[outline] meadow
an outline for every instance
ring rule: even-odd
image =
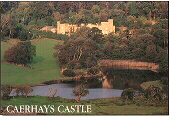
[[[36,69],[31,69],[27,67],[10,64],[5,63],[5,61],[3,57],[4,53],[5,50],[14,45],[14,44],[7,42],[1,42],[1,81],[2,85],[34,85],[39,84],[43,82],[48,80],[59,79],[61,78],[60,73],[60,67],[59,67],[57,59],[53,58],[52,55],[55,51],[53,48],[55,44],[59,41],[47,39],[41,39],[43,40],[33,41],[32,40],[32,44],[36,46],[36,56],[32,62],[33,63],[27,64],[30,66],[35,68]]]
[[[54,113],[47,113],[45,114],[54,115],[97,115],[116,115],[121,114],[119,115],[131,114],[135,115],[140,114],[144,115],[147,114],[151,115],[154,114],[158,115],[161,114],[167,114],[167,104],[166,102],[154,101],[155,102],[149,101],[143,101],[138,99],[133,101],[124,101],[119,98],[120,97],[108,98],[100,99],[86,100],[78,102],[76,100],[72,99],[67,99],[58,97],[52,98],[49,99],[48,97],[40,96],[31,96],[26,98],[24,97],[16,97],[6,101],[7,100],[2,100],[2,107],[6,107],[9,105],[17,106],[18,107],[20,105],[36,105],[40,106],[45,105],[54,105],[55,111]],[[70,107],[72,105],[91,105],[92,107],[92,112],[90,113],[81,112],[81,113],[74,112],[74,113],[59,113],[57,107],[61,105],[68,106]]]

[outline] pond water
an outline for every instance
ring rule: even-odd
[[[51,84],[53,85],[39,86],[35,86],[33,87],[34,91],[28,95],[30,96],[34,96],[38,95],[45,96],[50,96],[49,88],[52,88],[52,92],[56,91],[54,90],[56,89],[58,90],[57,95],[56,93],[55,97],[59,96],[63,98],[77,99],[75,98],[78,98],[72,95],[72,91],[74,88],[75,87],[71,84]],[[82,97],[82,100],[90,99],[101,98],[118,97],[122,94],[120,93],[124,90],[113,89],[101,88],[89,88],[88,90],[90,91],[89,95],[85,96],[87,97]],[[15,96],[17,94],[11,94],[11,96]]]
[[[59,96],[63,98],[68,98],[73,99],[78,98],[72,95],[72,91],[76,86],[77,85],[82,83],[88,85],[89,94],[85,97],[80,98],[83,100],[99,98],[120,97],[122,92],[125,88],[133,88],[137,90],[141,90],[140,84],[144,82],[150,81],[159,80],[162,75],[163,74],[156,73],[152,71],[146,70],[130,70],[132,69],[125,70],[109,68],[105,68],[101,67],[102,71],[105,76],[102,77],[104,78],[94,79],[90,79],[86,80],[84,79],[77,81],[67,83],[57,84],[53,84],[42,86],[33,86],[34,91],[28,95],[31,96],[39,95],[44,96],[50,96],[50,95],[49,89],[51,88],[53,93],[56,88],[58,90],[57,94],[54,97]],[[15,96],[15,94],[11,94],[11,96]]]

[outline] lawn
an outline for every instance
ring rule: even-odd
[[[149,89],[147,88],[151,86],[149,85],[153,85],[157,87],[162,88],[163,85],[161,84],[159,80],[155,81],[153,81],[143,82],[141,85],[141,86],[144,90],[147,89]]]
[[[20,105],[39,105],[37,106],[46,105],[54,105],[55,112],[54,113],[50,113],[48,114],[62,115],[67,114],[72,115],[77,115],[81,114],[86,115],[84,114],[93,115],[115,115],[122,114],[120,115],[131,114],[143,114],[141,115],[150,114],[148,115],[155,114],[166,114],[167,112],[167,105],[168,104],[162,103],[166,105],[160,106],[155,106],[151,104],[152,102],[153,101],[149,101],[150,105],[136,105],[136,102],[138,101],[126,101],[122,103],[124,104],[116,104],[119,103],[121,101],[120,98],[108,98],[100,99],[88,100],[77,102],[75,100],[62,98],[58,97],[51,99],[48,98],[43,96],[35,96],[31,97],[26,97],[28,98],[22,97],[16,97],[9,100],[2,100],[2,107],[6,107],[9,105],[17,106]],[[92,112],[90,113],[80,112],[82,113],[73,112],[75,113],[62,113],[58,112],[58,106],[60,106],[61,105],[68,106],[70,107],[72,105],[91,105],[92,107]],[[157,102],[159,102],[158,100]]]
[[[57,45],[57,41],[55,40],[41,40],[39,41],[33,41],[32,44],[36,46],[36,56],[30,65],[30,66],[35,68],[36,69],[31,69],[26,67],[8,64],[4,63],[3,54],[4,56],[4,51],[8,49],[8,47],[12,46],[12,44],[10,43],[5,42],[1,42],[1,81],[2,85],[7,85],[5,84],[12,85],[31,85],[40,84],[40,83],[48,80],[59,79],[61,78],[60,73],[60,69],[58,63],[58,62],[54,57],[53,59],[52,55],[55,51],[53,48],[56,43]]]

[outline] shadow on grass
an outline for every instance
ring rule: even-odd
[[[45,60],[45,58],[41,56],[37,56],[33,58],[35,59],[32,61],[32,64],[37,64],[35,63],[41,62]]]

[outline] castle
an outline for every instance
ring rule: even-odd
[[[57,23],[57,34],[69,34],[75,32],[76,32],[77,29],[83,26],[85,26],[91,28],[96,27],[101,30],[102,30],[103,35],[104,34],[108,34],[112,32],[115,32],[115,27],[113,23],[113,19],[108,19],[108,22],[101,22],[101,24],[92,24],[90,23],[86,25],[82,24],[80,26],[76,25],[74,25],[66,23],[61,24],[59,20]]]

